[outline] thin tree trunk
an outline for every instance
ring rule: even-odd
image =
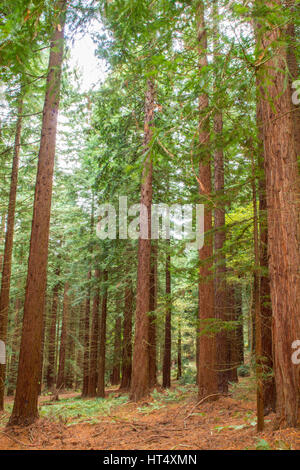
[[[278,422],[281,426],[297,426],[299,406],[299,366],[291,362],[292,344],[300,338],[300,304],[299,299],[300,293],[299,270],[300,261],[299,246],[299,180],[295,141],[294,137],[294,125],[290,101],[291,97],[289,88],[285,84],[286,74],[287,50],[286,46],[280,45],[268,62],[261,66],[259,72],[260,84],[267,80],[267,88],[261,100],[264,147],[264,160],[266,176],[266,193],[268,217],[268,240],[270,281],[273,318],[273,340]],[[264,51],[268,51],[274,41],[282,40],[283,32],[281,28],[270,24],[270,28],[267,32],[264,27],[259,32],[259,43]],[[272,8],[283,5],[279,0],[274,0],[263,3]]]
[[[122,377],[121,382],[120,389],[128,390],[130,388],[132,367],[132,326],[133,304],[133,297],[132,284],[131,280],[128,280],[125,287],[124,317],[123,332],[122,364]]]
[[[153,242],[152,246],[151,261],[150,284],[150,312],[151,312],[149,320],[149,385],[150,389],[156,386],[157,382],[157,359],[156,330],[156,315],[155,311],[157,307],[157,266],[158,246],[156,242]]]
[[[147,89],[145,103],[144,136],[144,140],[143,145],[145,157],[142,179],[141,190],[141,208],[144,204],[148,213],[148,239],[139,238],[138,259],[137,293],[136,302],[135,327],[135,335],[133,357],[132,377],[130,395],[131,400],[137,401],[149,394],[149,349],[148,345],[149,335],[150,288],[151,239],[151,215],[152,193],[152,160],[150,148],[154,115],[155,102],[154,97],[155,93],[153,80],[149,79],[147,83]]]
[[[67,336],[68,332],[67,330],[69,314],[69,299],[68,294],[69,286],[66,282],[64,289],[63,307],[62,318],[61,332],[60,339],[59,362],[57,381],[56,388],[58,391],[62,390],[65,386],[65,368],[66,356]]]
[[[181,326],[181,322],[179,317],[178,324],[178,330],[177,349],[177,380],[182,377],[182,341]]]
[[[210,320],[214,318],[214,284],[211,271],[212,263],[213,247],[211,234],[207,233],[212,230],[212,212],[206,200],[207,205],[205,209],[204,220],[205,241],[204,246],[199,252],[200,267],[199,272],[199,319],[200,325],[198,379],[199,399],[217,393],[216,348],[215,339],[213,335],[204,331],[207,327]],[[208,150],[208,145],[210,137],[209,126],[209,122],[206,115],[208,110],[208,97],[206,93],[199,96],[199,143],[201,155],[201,160],[199,164],[199,190],[200,196],[210,197],[211,193],[211,171],[210,156]],[[198,30],[199,56],[199,72],[208,65],[207,56],[207,35],[204,17],[204,4],[202,0],[198,4],[197,12]]]
[[[270,279],[268,273],[268,236],[267,215],[266,184],[263,163],[264,159],[263,150],[263,132],[262,127],[261,104],[259,98],[257,100],[257,120],[259,143],[258,161],[260,169],[259,190],[259,204],[260,226],[260,267],[261,271],[260,280],[260,300],[261,322],[262,373],[263,396],[264,410],[265,415],[272,411],[276,412],[276,395],[275,380],[273,372],[273,356],[272,333],[272,313],[270,293]]]
[[[52,304],[50,322],[50,328],[48,340],[48,364],[46,378],[47,388],[50,389],[54,387],[56,380],[56,365],[55,361],[56,341],[57,314],[58,306],[58,299],[60,287],[60,282],[56,282],[56,283],[53,289]],[[59,279],[60,272],[60,268],[57,268],[56,273],[57,279]]]
[[[100,325],[100,344],[99,349],[98,372],[97,396],[104,398],[105,396],[105,374],[106,352],[106,331],[107,309],[107,286],[108,274],[105,270],[103,274],[104,290],[102,300],[101,316]]]
[[[15,305],[15,309],[14,330],[12,344],[12,349],[11,366],[9,372],[9,383],[7,391],[7,395],[9,396],[13,395],[16,386],[17,374],[17,367],[19,347],[19,340],[21,329],[21,314],[20,316],[22,305],[21,297],[17,297]]]
[[[118,316],[115,322],[115,329],[114,344],[113,363],[113,367],[111,377],[111,383],[112,385],[116,385],[120,384],[121,359],[121,329],[122,325],[121,318],[122,317]]]
[[[7,329],[10,291],[11,273],[11,265],[13,245],[16,200],[18,180],[19,160],[22,122],[23,98],[22,95],[19,99],[18,110],[18,115],[15,138],[14,149],[14,153],[12,167],[10,188],[9,201],[7,217],[7,226],[5,238],[2,275],[1,283],[0,304],[0,340],[6,344],[7,338]],[[4,398],[5,384],[6,368],[5,364],[0,364],[0,410],[4,410]]]
[[[97,374],[98,352],[99,328],[99,317],[100,295],[100,284],[99,286],[100,278],[100,270],[96,268],[95,273],[96,284],[97,283],[93,301],[93,306],[92,325],[91,334],[90,357],[90,363],[89,365],[90,369],[89,373],[88,396],[91,397],[96,397],[97,385]]]
[[[255,347],[256,369],[257,391],[257,432],[263,431],[264,427],[264,406],[263,399],[264,395],[263,392],[262,369],[262,329],[261,312],[260,295],[260,260],[259,243],[258,220],[257,200],[256,177],[256,171],[254,157],[252,157],[252,185],[253,207],[253,213],[254,215],[253,220],[254,224],[253,228],[254,238],[254,259],[255,263],[254,274],[254,284],[253,288],[254,296],[254,307],[255,329]]]
[[[91,289],[90,287],[91,273],[89,270],[87,278],[88,285],[87,286],[87,294],[85,306],[84,334],[84,342],[83,365],[83,380],[82,397],[88,397],[89,373],[89,368],[90,346],[90,301]]]
[[[216,148],[214,154],[214,187],[217,198],[217,206],[214,212],[214,227],[215,269],[214,304],[215,302],[215,317],[222,323],[229,319],[226,316],[226,260],[223,248],[226,240],[225,225],[224,186],[224,159],[222,135],[223,131],[223,116],[222,111],[217,111],[214,117],[214,130],[216,137]],[[228,393],[228,356],[226,332],[223,328],[216,336],[216,361],[218,372],[218,390],[222,393]],[[214,45],[215,79],[214,86],[214,90],[217,91],[219,75],[218,76],[219,55],[218,0],[214,0],[213,5],[214,39],[213,37]]]
[[[166,276],[166,301],[165,326],[165,336],[164,349],[163,372],[163,388],[170,388],[171,384],[171,274],[170,270],[171,264],[171,259],[169,251],[170,249],[170,242],[168,239],[168,250],[166,256],[166,268],[165,272]]]

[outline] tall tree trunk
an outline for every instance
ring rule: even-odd
[[[97,283],[93,301],[92,327],[91,332],[90,358],[90,363],[89,365],[90,369],[89,373],[88,396],[91,397],[96,397],[97,383],[97,374],[98,352],[99,328],[99,317],[100,295],[100,284],[99,286],[100,278],[100,270],[96,268],[95,273],[96,284]]]
[[[122,357],[122,377],[121,382],[120,389],[128,390],[130,388],[132,367],[132,326],[133,304],[133,297],[132,284],[131,280],[128,280],[125,287],[124,310],[123,338]]]
[[[177,380],[182,377],[182,342],[181,325],[181,321],[179,317],[178,324],[178,330],[177,349]]]
[[[259,187],[259,204],[260,226],[260,238],[259,242],[260,246],[260,267],[261,271],[260,280],[260,301],[261,323],[262,372],[263,399],[265,416],[270,411],[276,411],[276,395],[275,380],[273,372],[273,356],[272,333],[272,313],[270,293],[270,279],[268,273],[268,236],[267,215],[266,184],[264,172],[263,135],[261,109],[261,104],[259,98],[257,100],[257,119],[259,148],[258,155],[258,160],[260,172]]]
[[[205,239],[204,246],[199,252],[200,267],[199,272],[199,319],[200,325],[198,381],[199,395],[200,399],[209,395],[215,394],[217,390],[216,353],[216,348],[215,339],[213,335],[204,331],[208,324],[214,316],[214,284],[211,271],[212,263],[213,247],[211,234],[209,233],[212,229],[212,212],[210,207],[205,207],[204,222]],[[202,94],[199,98],[199,142],[201,158],[199,165],[199,190],[200,196],[210,197],[211,193],[211,171],[210,156],[208,150],[208,143],[210,138],[209,125],[209,121],[207,115],[209,103],[207,94]],[[204,2],[199,0],[197,10],[199,55],[199,73],[208,66],[207,55],[207,34],[204,16]],[[206,204],[209,204],[206,198]]]
[[[64,29],[66,1],[62,0],[57,4],[60,11],[59,24],[56,24],[51,43],[46,93],[43,114],[42,130],[36,184],[29,257],[24,309],[23,329],[21,343],[16,394],[12,415],[10,419],[10,425],[24,425],[32,423],[38,416],[38,403],[41,345],[42,341],[43,321],[47,274],[48,246],[51,203],[56,136],[57,123],[64,41]]]
[[[13,395],[16,386],[17,374],[17,367],[19,347],[19,340],[21,329],[21,315],[22,301],[20,297],[17,297],[15,304],[15,309],[14,330],[12,342],[12,349],[11,366],[9,372],[9,383],[7,391],[7,395],[9,396]]]
[[[19,99],[18,110],[18,115],[15,138],[14,149],[14,153],[12,167],[10,188],[9,201],[7,217],[7,226],[5,240],[1,285],[0,302],[0,340],[6,344],[7,338],[7,329],[10,291],[11,271],[11,265],[13,245],[16,200],[18,180],[19,160],[22,122],[23,99],[22,95]],[[4,410],[4,400],[5,382],[6,368],[5,364],[0,364],[0,410]]]
[[[113,363],[113,367],[111,377],[111,383],[112,385],[116,385],[120,384],[120,380],[121,360],[121,331],[122,325],[121,318],[122,317],[118,316],[115,322],[114,342]]]
[[[151,313],[149,319],[149,385],[150,389],[156,386],[157,382],[157,359],[156,330],[156,315],[155,311],[157,307],[157,266],[158,246],[157,242],[153,242],[152,246],[151,259],[150,286],[150,311]]]
[[[297,426],[299,405],[299,366],[291,362],[292,344],[300,338],[300,306],[299,297],[300,293],[299,272],[300,259],[299,246],[299,180],[294,132],[294,125],[290,102],[291,98],[290,89],[285,85],[286,76],[287,48],[281,43],[269,60],[259,68],[259,80],[262,85],[267,79],[266,88],[261,101],[264,147],[264,160],[266,176],[266,193],[268,217],[268,240],[270,281],[273,318],[273,340],[278,422],[283,426]],[[270,24],[268,32],[263,27],[259,32],[259,44],[266,53],[276,41],[281,41],[284,35],[281,28]],[[279,0],[263,2],[270,8],[283,5]]]
[[[105,374],[106,352],[106,331],[107,309],[107,286],[108,274],[105,270],[103,274],[104,290],[102,300],[101,316],[100,325],[100,344],[99,349],[98,372],[97,396],[104,398],[105,396]]]
[[[53,289],[52,302],[51,314],[50,321],[50,327],[48,339],[48,364],[46,378],[47,388],[50,389],[54,387],[56,380],[56,366],[55,362],[56,340],[57,314],[58,306],[58,299],[60,287],[60,282],[56,282],[56,283]],[[60,273],[60,268],[56,268],[56,274],[58,280]]]
[[[148,239],[139,238],[138,258],[137,292],[136,303],[135,326],[135,335],[133,357],[132,377],[130,395],[131,400],[137,401],[149,394],[149,349],[148,345],[150,300],[150,273],[151,251],[151,215],[152,193],[152,160],[150,148],[154,116],[155,98],[154,100],[155,89],[153,80],[149,79],[147,83],[147,89],[145,103],[144,136],[143,146],[145,157],[142,179],[141,190],[141,203],[147,208],[148,214]]]
[[[170,388],[171,384],[171,274],[170,269],[171,265],[170,248],[170,242],[168,239],[168,250],[166,254],[166,272],[165,270],[166,278],[166,301],[165,326],[165,336],[164,349],[163,372],[163,388]]]
[[[60,339],[59,362],[57,381],[56,387],[58,391],[65,387],[65,368],[66,356],[67,336],[68,332],[67,330],[69,314],[69,301],[68,292],[69,288],[68,283],[66,283],[64,289],[63,307],[62,318],[61,332]]]
[[[292,20],[288,25],[287,30],[287,34],[289,42],[288,46],[287,57],[287,62],[290,75],[291,94],[295,93],[295,89],[292,87],[293,83],[299,79],[299,63],[297,60],[297,40],[299,43],[299,39],[296,38],[295,25]],[[299,105],[294,104],[292,98],[291,100],[292,113],[293,119],[294,137],[296,153],[299,158],[300,152],[300,109]],[[300,13],[300,8],[299,4],[295,6],[295,0],[287,0],[287,5],[295,16]]]
[[[264,427],[264,413],[262,367],[262,327],[261,314],[260,291],[260,263],[259,240],[258,218],[257,201],[256,174],[256,170],[254,156],[252,158],[252,185],[253,207],[253,224],[254,242],[254,259],[255,263],[254,272],[254,283],[253,287],[254,297],[254,307],[255,329],[255,347],[256,369],[257,391],[257,432],[263,431]]]
[[[214,152],[214,187],[217,199],[217,206],[214,212],[214,227],[215,269],[214,304],[215,304],[215,317],[223,323],[227,320],[226,313],[226,260],[223,248],[226,240],[225,225],[224,186],[224,159],[222,135],[223,133],[223,116],[222,111],[217,111],[214,117],[214,130],[216,137],[216,148]],[[222,393],[228,393],[228,356],[226,330],[222,329],[216,336],[216,361],[218,372],[218,390]],[[214,47],[215,77],[214,88],[216,93],[219,77],[218,70],[222,70],[219,61],[219,39],[218,16],[219,12],[218,7],[218,0],[214,0],[213,5],[214,39],[213,37]]]
[[[88,397],[89,373],[89,368],[90,346],[90,301],[91,289],[90,287],[91,273],[89,270],[87,278],[88,285],[87,286],[87,294],[85,305],[84,333],[84,342],[83,365],[83,380],[82,393],[82,397]]]

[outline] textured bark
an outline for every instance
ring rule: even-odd
[[[237,322],[238,311],[236,307],[235,288],[234,283],[228,281],[227,286],[227,293],[228,291],[227,300],[227,316],[229,321],[233,323],[233,327],[230,330],[227,335],[228,347],[229,354],[228,359],[229,368],[228,373],[228,380],[233,383],[237,383],[238,381],[237,368],[239,364],[239,351],[237,335],[237,325],[233,322]]]
[[[136,303],[135,326],[135,335],[133,357],[133,363],[130,396],[131,400],[137,401],[149,394],[149,347],[148,343],[149,337],[150,286],[150,269],[151,247],[151,214],[152,192],[152,161],[150,147],[152,132],[151,128],[153,124],[155,102],[154,97],[155,93],[154,88],[154,82],[149,79],[147,85],[147,89],[145,101],[144,138],[143,145],[145,157],[142,177],[141,192],[141,203],[147,208],[148,214],[148,239],[139,238],[138,253],[137,292]]]
[[[123,339],[122,354],[122,377],[121,382],[120,389],[128,390],[130,388],[132,367],[132,327],[133,305],[133,297],[132,284],[131,280],[128,280],[125,288],[124,309]]]
[[[182,343],[181,326],[181,322],[179,318],[178,323],[178,330],[177,349],[177,381],[182,375]]]
[[[253,223],[254,245],[254,259],[255,263],[254,272],[254,284],[253,288],[254,298],[254,308],[255,330],[255,348],[256,370],[257,392],[257,431],[259,432],[264,430],[264,412],[263,391],[262,368],[262,327],[260,293],[260,263],[259,240],[258,215],[257,204],[256,172],[256,168],[254,160],[252,156],[252,186],[253,208]]]
[[[17,374],[17,367],[19,351],[19,341],[21,330],[21,315],[22,301],[20,297],[16,298],[15,307],[14,330],[12,342],[12,348],[11,365],[9,371],[9,383],[7,391],[7,395],[9,396],[13,395],[16,386]]]
[[[286,70],[287,48],[280,45],[270,60],[259,69],[259,77],[262,84],[267,77],[267,89],[261,100],[264,148],[264,160],[266,176],[266,193],[268,217],[268,237],[269,265],[271,296],[273,315],[273,340],[278,422],[282,426],[297,426],[299,403],[299,366],[292,363],[291,358],[293,342],[300,338],[300,306],[299,297],[300,293],[299,270],[300,261],[298,232],[299,226],[299,181],[294,134],[294,125],[290,102],[291,98],[290,89],[285,84],[286,73],[281,72]],[[259,38],[263,50],[267,51],[273,41],[280,40],[283,36],[283,31],[279,28],[270,27],[269,31],[260,31]],[[266,6],[281,5],[279,0],[272,2],[266,2]]]
[[[289,40],[287,55],[287,61],[290,77],[291,95],[296,91],[292,86],[294,81],[299,80],[299,64],[297,60],[296,52],[298,47],[296,35],[295,30],[295,25],[293,21],[288,24],[287,30],[288,42]],[[299,105],[294,104],[291,98],[291,103],[293,120],[293,124],[295,147],[297,156],[300,156],[300,109]],[[291,10],[295,16],[300,14],[300,6],[295,4],[295,0],[287,0],[287,5]],[[297,88],[299,89],[299,85]]]
[[[150,284],[150,310],[151,314],[149,316],[149,387],[152,388],[156,386],[157,382],[157,359],[156,330],[156,315],[155,311],[157,307],[157,266],[158,246],[155,241],[152,245],[151,261]]]
[[[73,363],[75,351],[75,344],[74,340],[75,328],[75,317],[74,312],[72,307],[68,316],[67,331],[66,352],[65,375],[65,387],[72,390],[74,382],[74,372]]]
[[[212,230],[212,212],[206,199],[206,204],[204,216],[204,225],[205,237],[204,246],[199,252],[200,269],[199,270],[199,325],[200,329],[199,348],[198,383],[199,393],[199,399],[217,393],[216,351],[215,339],[213,335],[204,331],[208,324],[214,316],[214,284],[211,271],[212,265],[213,246],[211,234],[207,234]],[[211,193],[211,160],[208,149],[208,145],[210,137],[209,126],[209,122],[206,116],[209,104],[207,94],[202,94],[199,98],[199,140],[201,159],[199,166],[199,190],[200,196],[210,197]],[[199,71],[200,75],[203,67],[207,67],[208,63],[206,54],[207,48],[207,35],[204,17],[204,5],[203,1],[199,1],[197,10],[198,32],[199,56]]]
[[[99,349],[98,372],[97,396],[104,398],[105,396],[105,374],[106,352],[106,331],[107,309],[107,285],[108,275],[107,271],[104,271],[103,276],[104,286],[104,290],[102,298],[101,316],[100,325],[100,344]]]
[[[67,329],[69,313],[69,303],[68,290],[69,288],[68,283],[66,283],[64,289],[63,307],[62,318],[61,332],[60,339],[59,362],[57,381],[56,388],[58,390],[62,390],[65,386],[65,367],[66,355],[67,337],[67,333],[68,335]]]
[[[268,273],[268,237],[267,214],[266,185],[264,171],[263,139],[262,120],[259,97],[257,103],[257,119],[259,143],[259,164],[260,168],[259,193],[260,236],[260,266],[261,270],[260,283],[260,300],[261,322],[261,337],[262,359],[263,402],[264,404],[264,413],[266,414],[271,411],[276,411],[276,393],[275,380],[273,372],[273,356],[272,333],[272,313],[270,293],[270,281]]]
[[[111,383],[112,385],[116,385],[120,384],[121,359],[121,331],[122,323],[121,318],[122,317],[118,316],[115,322],[114,337],[114,344],[113,363],[113,367],[111,377]]]
[[[46,376],[46,380],[47,388],[50,389],[55,385],[56,379],[56,364],[55,360],[56,344],[56,335],[57,321],[58,299],[60,287],[60,282],[56,282],[56,283],[53,289],[52,304],[50,322],[50,327],[48,339],[48,364]],[[58,279],[60,274],[60,269],[57,267],[56,275]]]
[[[13,245],[16,200],[18,180],[19,160],[22,122],[23,98],[20,96],[18,107],[18,116],[16,128],[13,159],[12,166],[9,201],[7,216],[7,227],[5,237],[1,285],[0,302],[0,340],[6,343],[7,341],[7,329],[10,291],[11,271],[11,265]],[[4,398],[5,384],[6,368],[5,364],[0,364],[0,410],[4,410]]]
[[[27,279],[24,309],[23,329],[21,343],[16,394],[13,411],[10,420],[10,424],[26,425],[32,423],[38,416],[38,400],[43,322],[43,315],[45,299],[47,270],[49,230],[55,149],[62,63],[63,59],[64,31],[64,24],[66,1],[60,1],[57,6],[62,13],[59,18],[60,26],[56,25],[51,42],[46,94],[44,106],[42,128],[35,193]]]
[[[97,268],[95,271],[95,277],[97,284],[94,296],[93,303],[92,325],[91,332],[90,358],[89,371],[88,396],[91,397],[95,397],[97,389],[97,374],[98,352],[99,328],[99,318],[100,296],[100,284],[99,286],[100,278],[100,272]]]
[[[90,346],[90,300],[91,290],[90,285],[91,275],[91,271],[88,272],[87,281],[88,281],[85,308],[84,331],[84,342],[83,365],[83,378],[82,393],[82,397],[88,397],[89,373],[89,368]]]
[[[166,268],[165,272],[166,278],[166,301],[165,326],[164,356],[163,365],[163,382],[162,384],[163,388],[169,388],[171,385],[171,274],[170,270],[171,264],[171,260],[169,252],[169,242],[168,245],[168,251],[166,255]]]

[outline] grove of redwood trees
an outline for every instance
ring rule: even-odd
[[[263,431],[267,414],[277,429],[299,426],[300,386],[300,278],[299,79],[299,2],[280,0],[240,2],[198,0],[170,2],[164,0],[92,1],[58,0],[54,2],[19,0],[17,8],[5,0],[1,12],[0,47],[0,169],[3,183],[0,188],[0,342],[6,349],[6,361],[0,363],[0,413],[6,413],[6,395],[15,395],[8,426],[33,424],[39,416],[39,396],[49,394],[54,401],[65,392],[84,400],[105,402],[113,392],[138,405],[139,412],[160,393],[169,398],[185,389],[200,403],[238,396],[239,389],[251,400],[256,393],[257,432]],[[76,41],[82,36],[94,40],[95,56],[92,64],[98,71],[92,86],[88,71],[75,67]],[[158,235],[155,220],[158,204],[160,209]]]

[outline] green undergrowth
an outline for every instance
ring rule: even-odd
[[[142,405],[137,408],[141,414],[148,414],[154,411],[165,407],[171,403],[176,403],[180,402],[184,400],[193,393],[196,393],[196,386],[177,386],[176,389],[168,389],[161,392],[156,389],[155,388],[151,394],[151,400]]]

